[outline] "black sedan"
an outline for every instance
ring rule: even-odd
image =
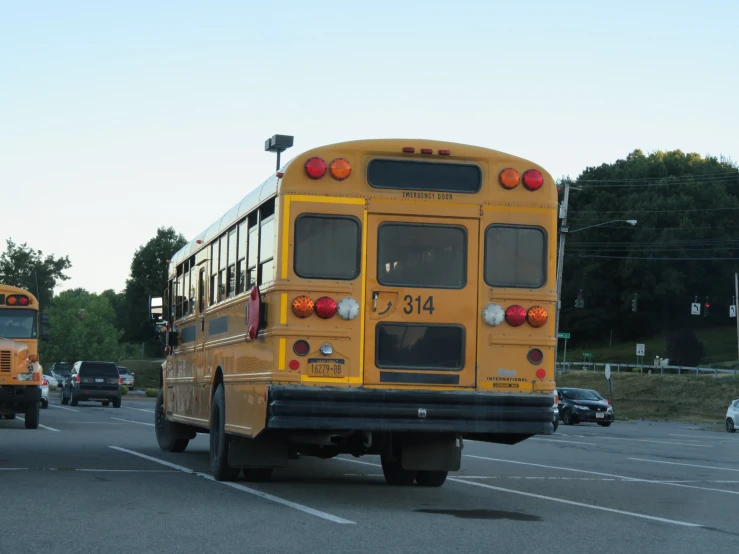
[[[568,388],[561,388],[557,390],[559,401],[558,407],[559,417],[565,425],[571,425],[583,422],[594,422],[601,426],[608,427],[614,420],[614,414],[612,406],[604,398],[594,391],[586,389]]]

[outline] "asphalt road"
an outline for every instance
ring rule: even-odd
[[[557,434],[510,447],[466,442],[462,469],[440,489],[386,487],[377,457],[321,459],[304,458],[277,472],[270,483],[217,483],[208,474],[207,435],[198,436],[183,454],[164,454],[157,448],[153,428],[153,400],[125,397],[120,410],[85,402],[76,407],[60,406],[56,397],[40,417],[44,429],[25,431],[22,421],[0,421],[0,491],[2,502],[0,552],[139,552],[321,552],[443,553],[458,552],[550,553],[555,552],[659,553],[736,552],[739,547],[739,436],[700,430],[688,424],[615,423],[608,429],[589,424],[558,428]]]

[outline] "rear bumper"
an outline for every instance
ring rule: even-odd
[[[597,417],[596,412],[574,412],[573,415],[574,420],[578,422],[614,422],[614,416],[613,412],[598,412],[604,416],[602,417]]]
[[[40,402],[41,396],[41,387],[36,385],[0,386],[0,407],[23,406]]]
[[[81,400],[110,400],[119,397],[121,394],[120,388],[117,390],[101,390],[79,389],[74,389],[74,395],[76,399]]]
[[[553,433],[553,422],[556,417],[553,394],[500,394],[476,392],[434,391],[416,391],[356,388],[272,386],[268,392],[267,428],[302,430],[341,430],[364,431],[457,433],[474,435],[491,434],[528,435]]]

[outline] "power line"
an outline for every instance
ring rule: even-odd
[[[721,179],[735,177],[739,177],[739,170],[733,170],[733,171],[713,173],[697,174],[685,174],[678,176],[663,176],[653,177],[631,178],[603,179],[585,179],[579,178],[574,181],[576,183],[588,182],[599,183],[629,183],[650,182],[679,177],[680,179],[689,178],[702,178],[707,177]]]

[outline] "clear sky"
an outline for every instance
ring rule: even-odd
[[[0,235],[56,255],[69,255],[73,265],[62,288],[83,287],[94,292],[123,289],[134,250],[155,235],[158,226],[173,226],[190,240],[275,170],[273,155],[263,151],[264,140],[275,133],[295,135],[295,145],[287,157],[321,144],[364,138],[430,138],[490,147],[537,161],[556,177],[578,175],[585,167],[613,161],[638,148],[647,151],[676,149],[739,159],[739,1],[478,1],[254,1],[0,1],[0,189],[3,204]]]

